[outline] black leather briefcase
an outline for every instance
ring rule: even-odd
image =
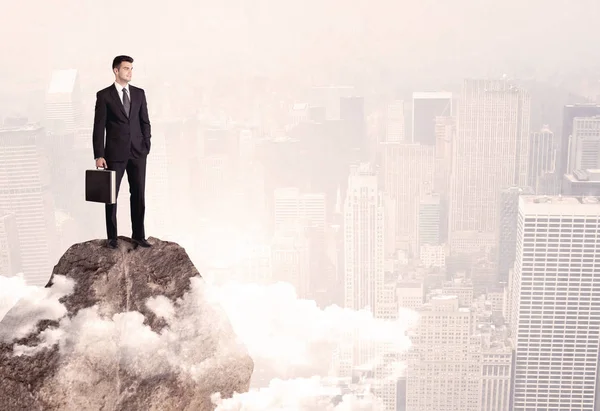
[[[116,204],[116,171],[104,169],[97,169],[93,170],[86,170],[85,181],[85,189],[86,201],[103,203],[108,204]]]

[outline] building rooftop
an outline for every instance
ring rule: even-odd
[[[600,197],[588,196],[544,196],[527,195],[519,197],[519,211],[531,215],[553,215],[576,216],[596,216],[600,215]]]
[[[600,204],[600,197],[588,197],[566,196],[546,196],[528,195],[519,197],[521,201],[526,204],[551,204],[566,205],[589,204]]]
[[[600,169],[587,169],[583,170],[574,170],[572,174],[565,174],[564,177],[571,182],[584,183],[596,183],[600,182]]]
[[[42,128],[42,126],[38,123],[27,123],[29,124],[19,125],[0,125],[0,133],[21,132],[32,131],[36,131]]]
[[[71,93],[74,89],[77,76],[77,69],[67,69],[63,70],[53,70],[52,76],[48,90],[48,94],[61,93]]]

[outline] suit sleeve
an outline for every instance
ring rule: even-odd
[[[151,140],[151,127],[149,117],[146,97],[144,91],[142,91],[142,102],[140,110],[140,119],[141,129],[144,139],[147,144],[149,151],[151,144],[150,138]]]
[[[99,91],[96,96],[95,113],[94,117],[93,134],[93,146],[94,158],[104,157],[104,142],[105,130],[107,119],[107,110],[106,103],[103,98]]]

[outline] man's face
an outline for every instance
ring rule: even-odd
[[[133,71],[132,63],[128,62],[122,62],[119,67],[118,70],[116,68],[115,71],[116,75],[119,80],[123,82],[127,82],[131,81],[132,75],[132,69]]]

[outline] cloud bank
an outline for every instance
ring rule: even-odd
[[[143,324],[144,318],[138,311],[119,313],[109,318],[101,316],[97,306],[81,310],[69,320],[59,299],[73,291],[73,281],[57,275],[54,287],[47,289],[25,285],[22,277],[0,278],[0,314],[5,313],[18,299],[19,311],[25,320],[12,327],[0,327],[0,338],[5,342],[26,336],[40,319],[58,320],[60,326],[47,328],[41,335],[38,346],[14,345],[14,355],[32,355],[41,349],[58,344],[61,354],[85,358],[85,367],[101,370],[115,361],[141,377],[148,377],[171,371],[186,374],[196,381],[206,378],[218,359],[239,353],[242,342],[255,362],[255,376],[260,379],[257,389],[222,401],[217,394],[214,400],[220,411],[265,409],[282,410],[374,410],[374,399],[347,396],[337,405],[331,404],[331,398],[343,394],[323,387],[320,377],[328,374],[334,350],[359,329],[361,341],[385,343],[393,353],[408,350],[410,342],[405,332],[415,318],[407,314],[396,321],[375,320],[369,311],[354,311],[334,306],[321,310],[313,301],[298,299],[292,286],[286,283],[267,285],[229,283],[217,286],[208,284],[201,278],[191,278],[191,290],[176,304],[161,296],[147,300],[147,307],[166,320],[168,326],[158,334]],[[228,320],[239,339],[228,345],[214,344],[214,352],[206,352],[206,337],[229,328]],[[76,380],[84,378],[85,368],[74,366],[65,371],[63,378]]]

